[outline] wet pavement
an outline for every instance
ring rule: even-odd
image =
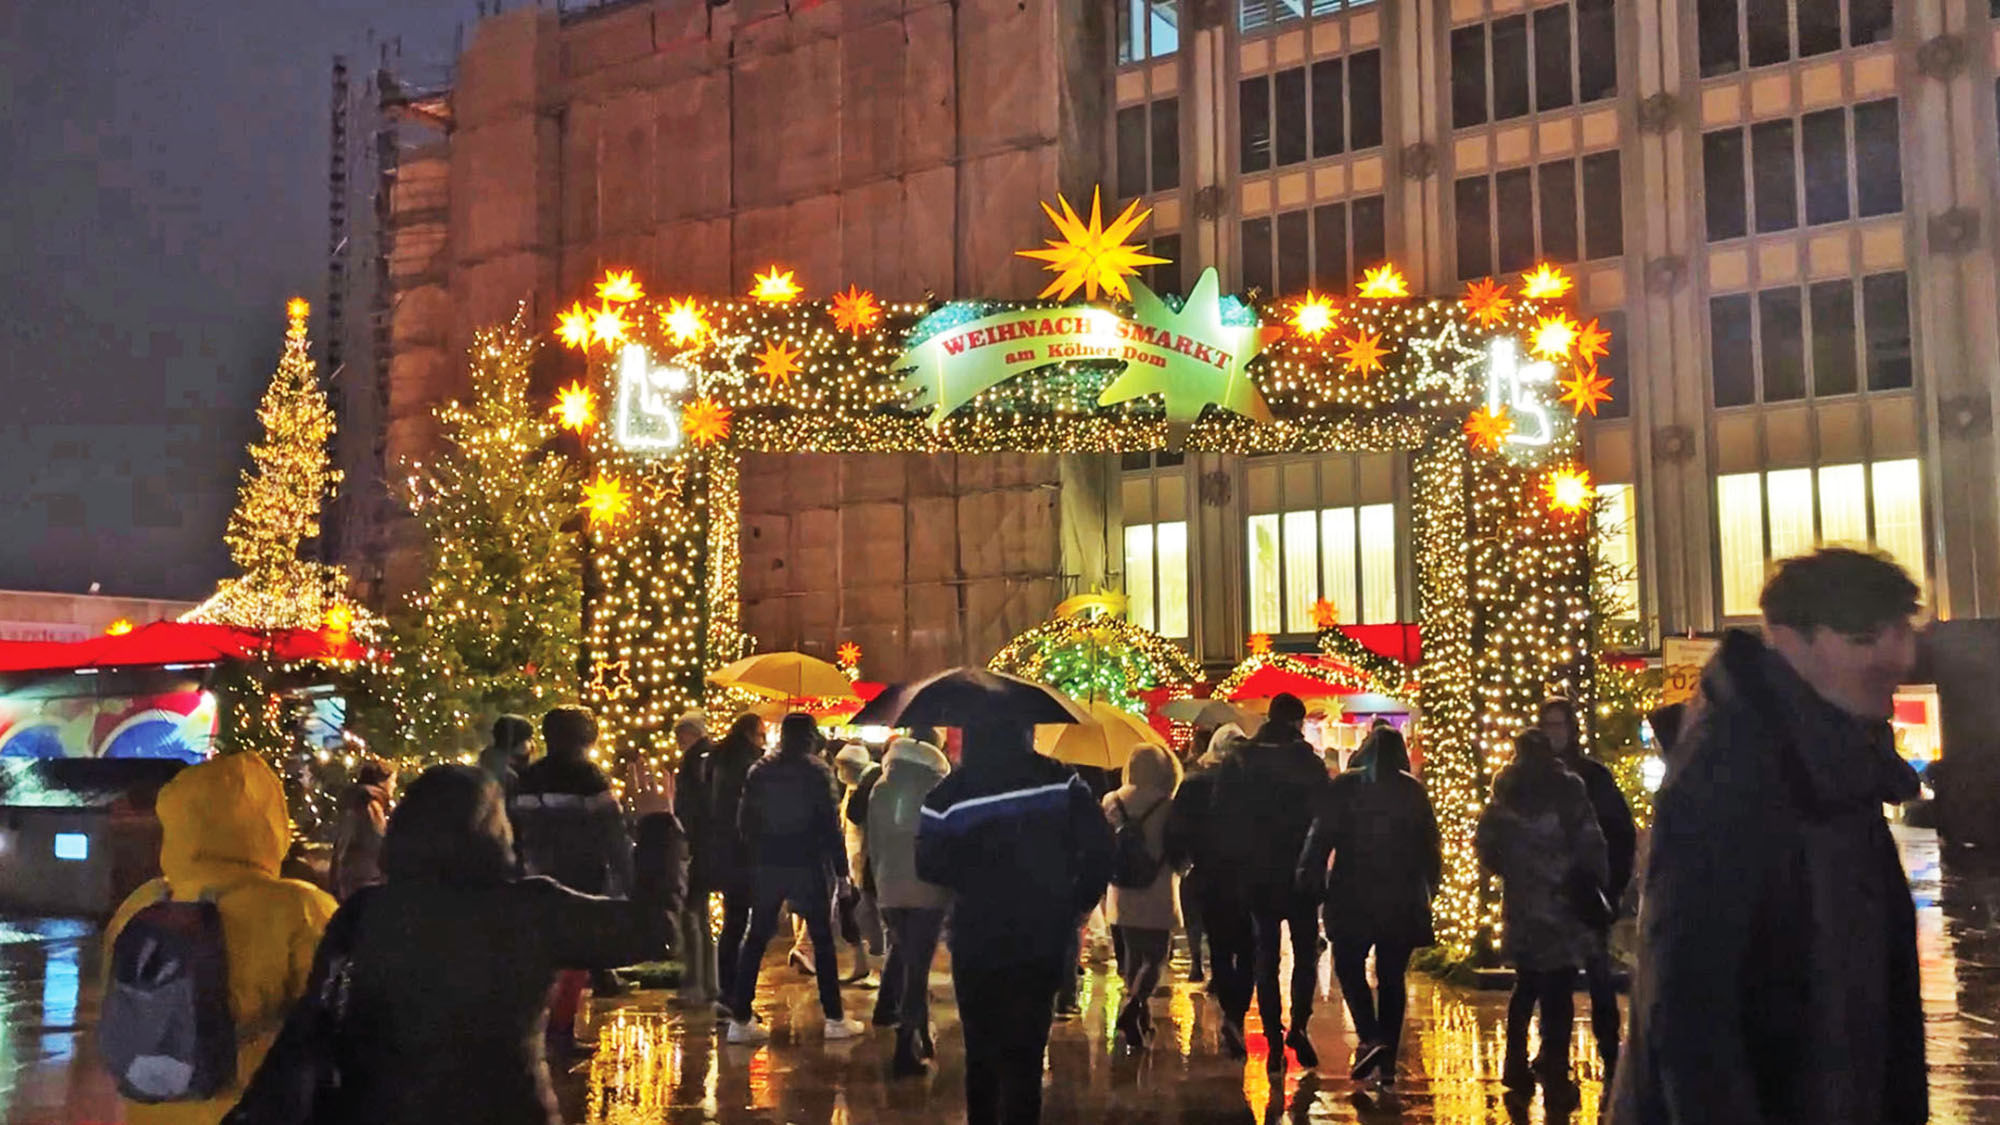
[[[1602,1085],[1584,997],[1580,996],[1572,1059],[1583,1097],[1570,1113],[1507,1101],[1499,1084],[1505,996],[1460,990],[1413,975],[1410,1017],[1396,1097],[1360,1093],[1343,1076],[1353,1038],[1322,959],[1320,998],[1310,1028],[1323,1060],[1318,1074],[1289,1065],[1281,1078],[1267,1073],[1253,1011],[1250,1061],[1227,1061],[1217,1047],[1218,1010],[1177,963],[1170,994],[1154,1000],[1160,1035],[1151,1052],[1129,1057],[1113,1049],[1107,1014],[1119,1005],[1119,983],[1100,965],[1086,977],[1084,1017],[1056,1025],[1049,1050],[1045,1121],[1161,1124],[1218,1122],[1505,1123],[1596,1123]],[[722,1045],[706,1012],[682,1012],[656,991],[597,1007],[590,1022],[602,1036],[598,1054],[559,1078],[567,1119],[594,1123],[695,1122],[827,1125],[963,1121],[960,1035],[943,958],[932,981],[941,1068],[929,1079],[893,1082],[886,1078],[891,1036],[879,1030],[851,1043],[824,1043],[813,984],[784,966],[777,943],[757,1003],[775,1035],[760,1048]],[[1934,1120],[1939,1125],[2000,1125],[2000,869],[1944,873],[1930,833],[1902,834],[1917,900]],[[89,927],[62,921],[0,921],[0,1122],[27,1124],[118,1121],[117,1101],[91,1052],[88,1030],[95,1010],[96,937]],[[850,1013],[867,1019],[874,994],[853,987],[843,991]]]

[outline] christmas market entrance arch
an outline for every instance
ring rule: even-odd
[[[558,418],[587,435],[595,472],[584,491],[595,580],[587,609],[585,696],[621,755],[665,745],[674,719],[703,696],[705,675],[748,647],[739,623],[739,458],[745,453],[1121,453],[1171,449],[1235,454],[1410,451],[1417,614],[1424,639],[1421,667],[1404,668],[1324,628],[1320,647],[1359,668],[1379,691],[1420,684],[1426,777],[1443,833],[1448,877],[1439,902],[1440,938],[1462,950],[1490,938],[1495,910],[1472,849],[1473,828],[1495,771],[1510,758],[1512,737],[1548,693],[1588,693],[1589,505],[1594,492],[1578,462],[1574,417],[1608,397],[1595,365],[1607,337],[1572,314],[1566,277],[1545,266],[1509,285],[1483,279],[1452,298],[1413,298],[1392,266],[1372,270],[1354,295],[1252,300],[1221,294],[1214,269],[1205,271],[1185,299],[1157,295],[1130,277],[1151,260],[1125,241],[1145,215],[1129,209],[1105,227],[1094,204],[1086,220],[1064,203],[1043,258],[1057,277],[1039,300],[888,303],[853,285],[824,301],[804,301],[791,273],[772,267],[744,299],[649,298],[633,274],[613,272],[559,317],[558,338],[590,357],[590,374],[559,393]]]

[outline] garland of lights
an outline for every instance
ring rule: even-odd
[[[1489,785],[1542,697],[1560,691],[1589,706],[1588,477],[1577,464],[1576,415],[1597,410],[1609,383],[1596,369],[1609,335],[1569,313],[1567,277],[1544,265],[1516,282],[1477,280],[1458,298],[1413,299],[1393,266],[1371,270],[1351,301],[1320,294],[1256,301],[1218,295],[1209,270],[1184,300],[1126,286],[1138,248],[1123,242],[1144,216],[1129,208],[1107,228],[1093,205],[1087,222],[1065,203],[1044,258],[1058,279],[1038,302],[885,303],[853,285],[824,303],[803,302],[794,275],[775,267],[760,275],[749,299],[649,301],[633,274],[613,272],[598,284],[595,307],[578,302],[559,316],[557,336],[589,359],[558,410],[583,417],[596,476],[583,489],[593,574],[587,599],[585,697],[598,708],[611,753],[666,759],[672,719],[704,696],[703,672],[739,657],[749,644],[738,624],[737,459],[743,452],[1112,452],[1175,448],[1231,453],[1415,450],[1413,519],[1429,785],[1444,834],[1448,873],[1440,910],[1442,940],[1461,951],[1490,944],[1498,903],[1470,848]],[[1321,647],[1399,693],[1408,674],[1328,638]],[[950,364],[985,373],[948,387]],[[1082,625],[1053,621],[1035,644]],[[1083,286],[1091,303],[1061,303]]]
[[[1088,611],[1060,614],[1017,635],[989,660],[989,668],[1048,684],[1077,699],[1101,699],[1141,716],[1147,710],[1137,693],[1167,687],[1169,698],[1190,698],[1203,678],[1199,666],[1183,648],[1157,634],[1110,613]]]

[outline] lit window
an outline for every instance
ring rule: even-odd
[[[1396,526],[1394,506],[1386,503],[1363,506],[1359,509],[1362,591],[1362,620],[1367,623],[1386,623],[1398,620],[1396,589]]]
[[[1130,526],[1124,528],[1124,572],[1129,621],[1172,639],[1189,636],[1189,581],[1187,551],[1187,525],[1184,520]]]
[[[56,859],[67,861],[83,861],[89,858],[89,836],[83,833],[56,833],[53,840],[53,854]]]
[[[1869,540],[1867,525],[1868,495],[1865,466],[1860,464],[1821,466],[1818,471],[1819,541],[1830,544],[1866,545]]]
[[[1318,577],[1318,541],[1316,513],[1309,511],[1285,513],[1281,519],[1284,551],[1285,631],[1293,633],[1313,632],[1315,628],[1311,614],[1312,606],[1319,596]]]
[[[1124,560],[1125,588],[1128,605],[1128,616],[1131,622],[1149,631],[1156,628],[1153,576],[1154,560],[1154,527],[1148,524],[1125,527]]]
[[[1248,571],[1250,632],[1270,634],[1280,632],[1280,584],[1279,517],[1274,514],[1248,517]]]
[[[1356,512],[1353,507],[1325,509],[1321,514],[1321,541],[1324,549],[1323,568],[1325,596],[1333,602],[1340,622],[1351,623],[1358,620],[1360,586],[1356,532]]]
[[[1610,605],[1610,615],[1616,619],[1638,619],[1640,603],[1639,590],[1637,528],[1634,490],[1632,484],[1600,484],[1597,488],[1596,517],[1599,555],[1605,569],[1598,575],[1609,585],[1599,593]]]
[[[1319,631],[1311,610],[1322,597],[1333,602],[1339,621],[1376,623],[1398,621],[1396,518],[1393,503],[1254,516],[1248,519],[1248,567],[1251,632],[1309,634]]]
[[[1923,538],[1920,464],[1915,458],[1874,463],[1871,470],[1875,533],[1874,542],[1921,582],[1927,573]]]
[[[1850,464],[1728,475],[1717,478],[1717,509],[1724,616],[1755,616],[1767,561],[1808,553],[1821,544],[1871,547],[1889,555],[1921,583],[1927,576],[1924,550],[1920,464],[1915,458],[1865,464]]]
[[[1768,553],[1771,558],[1786,558],[1810,552],[1816,543],[1814,528],[1814,473],[1809,469],[1770,471],[1766,476],[1769,523]]]
[[[1762,514],[1763,502],[1761,482],[1757,473],[1723,475],[1716,480],[1723,615],[1728,616],[1750,616],[1758,613],[1758,600],[1764,578],[1766,556]]]

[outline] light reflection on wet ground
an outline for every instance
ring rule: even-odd
[[[1084,982],[1085,1016],[1056,1026],[1048,1057],[1046,1121],[1143,1125],[1190,1123],[1513,1123],[1595,1125],[1602,1085],[1582,995],[1572,1059],[1583,1095],[1573,1114],[1550,1113],[1541,1101],[1510,1106],[1498,1083],[1503,1041],[1504,995],[1461,991],[1414,977],[1399,1094],[1391,1100],[1359,1093],[1344,1076],[1353,1038],[1322,961],[1320,995],[1311,1028],[1323,1062],[1317,1075],[1289,1066],[1281,1078],[1267,1073],[1254,1012],[1248,1064],[1231,1063],[1218,1052],[1216,1006],[1176,968],[1171,995],[1153,1001],[1161,1035],[1153,1051],[1135,1058],[1114,1052],[1108,1023],[1121,998],[1119,983],[1098,966]],[[758,1003],[775,1032],[771,1044],[755,1048],[721,1045],[706,1012],[683,1013],[649,992],[596,1016],[604,1040],[596,1058],[559,1078],[568,1117],[602,1124],[779,1122],[818,1125],[961,1121],[962,1047],[943,958],[932,981],[941,1069],[928,1080],[892,1083],[885,1078],[891,1043],[886,1031],[846,1044],[823,1043],[815,990],[774,958]],[[1908,833],[1904,848],[1917,899],[1935,1122],[1939,1125],[2000,1125],[2000,870],[1943,872],[1930,834]],[[118,1121],[117,1102],[91,1051],[88,1026],[96,1011],[97,946],[92,929],[71,922],[0,922],[0,1122],[26,1124]],[[867,1019],[874,994],[848,988],[849,1012]]]

